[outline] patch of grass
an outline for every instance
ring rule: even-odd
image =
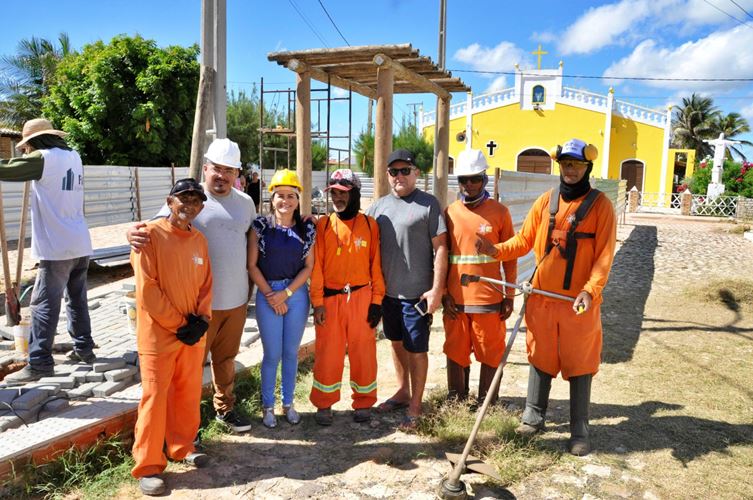
[[[77,491],[77,497],[88,499],[111,498],[123,483],[131,479],[130,472],[134,464],[130,452],[130,443],[123,440],[121,436],[117,435],[98,442],[87,449],[69,449],[52,461],[41,465],[30,464],[22,472],[23,482],[9,482],[0,489],[0,496],[8,498],[58,498],[73,491]]]
[[[729,227],[725,228],[721,231],[731,234],[742,234],[746,232],[751,230],[752,226],[749,224],[734,223]]]
[[[471,454],[495,466],[503,480],[501,484],[506,485],[516,482],[533,473],[550,467],[560,459],[560,454],[538,444],[538,440],[521,438],[513,432],[519,422],[519,416],[497,405],[489,408],[480,428]],[[446,391],[433,391],[428,398],[428,409],[419,423],[418,433],[436,438],[443,442],[458,444],[464,443],[469,436],[476,419],[476,411],[470,404],[446,400]]]
[[[731,310],[736,311],[743,307],[749,307],[753,306],[753,281],[741,279],[724,279],[710,282],[704,286],[695,287],[686,291],[686,295],[706,303],[713,303],[722,305]]]

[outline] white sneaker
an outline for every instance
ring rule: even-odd
[[[268,428],[275,428],[277,425],[277,419],[274,413],[274,408],[269,407],[263,409],[263,424]]]

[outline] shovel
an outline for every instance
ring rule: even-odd
[[[453,466],[453,469],[447,478],[442,481],[438,493],[442,499],[466,499],[467,495],[465,484],[459,478],[465,472],[470,471],[480,473],[501,481],[495,467],[469,455],[484,417],[493,397],[498,391],[504,368],[523,319],[528,298],[531,293],[573,302],[574,298],[568,296],[536,289],[528,282],[521,283],[520,285],[475,275],[461,274],[461,285],[466,286],[473,282],[484,281],[498,286],[515,288],[523,292],[524,300],[518,318],[508,341],[501,361],[495,373],[493,380],[482,405],[478,411],[476,420],[463,451],[461,455],[446,453],[446,456]]]
[[[2,196],[2,183],[0,183],[0,243],[2,254],[3,273],[5,293],[6,326],[14,326],[20,324],[20,308],[18,299],[16,294],[16,290],[12,283],[8,255],[8,248],[5,227],[4,210]]]

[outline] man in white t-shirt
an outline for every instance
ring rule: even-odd
[[[96,359],[87,302],[87,274],[89,257],[92,253],[91,241],[83,210],[84,200],[83,167],[79,154],[68,146],[63,138],[67,133],[55,129],[47,119],[39,118],[25,122],[21,140],[17,148],[26,154],[22,157],[0,162],[0,181],[31,181],[32,258],[39,260],[39,267],[31,299],[31,335],[29,349],[29,364],[21,370],[4,377],[7,385],[21,384],[54,374],[54,362],[52,348],[60,314],[61,300],[65,293],[68,330],[74,342],[74,350],[69,357],[76,360],[91,363]]]
[[[212,300],[212,315],[207,333],[206,353],[211,353],[211,358],[214,392],[213,401],[217,420],[226,424],[235,432],[244,432],[250,430],[251,424],[247,418],[235,411],[235,397],[233,391],[235,375],[235,358],[238,352],[245,323],[250,292],[247,268],[247,234],[256,215],[254,203],[250,197],[233,187],[241,168],[239,145],[228,139],[215,139],[207,150],[203,171],[205,180],[203,184],[207,200],[201,213],[194,219],[193,224],[207,239],[213,277]],[[145,224],[139,224],[128,231],[128,241],[137,252],[146,241],[146,234],[140,230]],[[157,216],[168,216],[169,210],[164,206]]]

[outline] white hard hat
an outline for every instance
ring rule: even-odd
[[[213,163],[224,166],[236,168],[240,169],[242,167],[240,150],[238,144],[226,138],[221,139],[215,139],[210,145],[205,155],[205,158]]]
[[[459,153],[454,170],[455,176],[468,176],[481,174],[486,172],[489,167],[485,157],[481,150],[467,149]]]

